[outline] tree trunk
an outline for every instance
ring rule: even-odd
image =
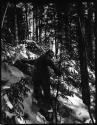
[[[90,106],[90,94],[89,85],[88,78],[87,63],[87,56],[86,45],[85,41],[86,43],[84,36],[85,38],[84,34],[84,30],[85,30],[83,18],[82,11],[82,3],[79,2],[78,4],[78,8],[79,20],[79,31],[78,29],[79,41],[78,45],[79,49],[79,53],[80,65],[81,79],[82,96],[83,102],[88,106]]]
[[[38,42],[38,9],[37,4],[35,10],[36,8],[36,16],[35,14],[36,18],[36,42]]]
[[[35,29],[34,31],[35,23],[34,12],[33,13],[33,38],[34,40],[34,35]]]
[[[91,24],[88,25],[90,30],[90,34],[88,35],[90,35],[90,39],[91,45],[90,44],[91,49],[90,52],[91,52],[91,56],[89,57],[93,60],[91,60],[93,64],[95,52],[95,35],[94,30],[95,26],[95,22],[94,17],[95,19],[95,13],[93,9],[95,8],[91,8],[89,11],[88,15],[89,17],[88,22]],[[91,28],[90,29],[90,27],[91,27]]]
[[[6,14],[8,9],[9,3],[9,1],[6,6],[7,7],[3,9],[5,9],[4,16],[2,13],[3,17],[2,16],[1,20],[2,18],[1,27],[2,30],[3,26]]]
[[[27,20],[28,13],[27,15],[28,9],[26,2],[25,5],[26,13],[25,11],[26,19],[26,26],[27,24],[26,33],[26,39],[29,39],[28,30],[29,32],[28,25],[28,18]]]
[[[41,31],[40,27],[41,23],[40,16],[39,19],[39,40],[38,40],[40,43],[41,39]]]
[[[17,45],[19,40],[18,35],[18,31],[17,18],[17,13],[16,10],[17,12],[16,8],[17,10],[16,5],[15,3],[15,42]]]

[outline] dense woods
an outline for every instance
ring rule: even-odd
[[[51,93],[57,100],[54,105],[55,105],[53,117],[53,123],[95,123],[95,105],[96,95],[95,72],[95,43],[96,39],[95,30],[96,24],[95,26],[96,21],[95,16],[96,10],[96,6],[94,1],[87,2],[77,1],[63,2],[46,0],[46,1],[42,0],[32,1],[30,0],[26,2],[22,1],[13,2],[11,1],[6,1],[5,3],[1,2],[1,46],[1,105],[1,113],[2,117],[1,122],[2,124],[11,123],[18,123],[16,119],[20,118],[26,120],[21,114],[22,111],[26,112],[21,105],[19,100],[25,101],[26,96],[27,92],[33,90],[31,85],[33,82],[30,75],[26,76],[25,77],[25,73],[14,68],[14,65],[17,60],[25,59],[36,59],[44,53],[50,48],[54,53],[54,58],[57,66],[62,68],[62,73],[61,77],[57,77],[51,70],[51,79],[52,83],[51,88]],[[77,120],[77,116],[71,115],[71,108],[65,105],[65,108],[60,102],[60,98],[63,98],[65,100],[69,100],[69,97],[73,97],[75,94],[82,102],[84,106],[87,110],[89,114],[89,121],[85,118]],[[30,119],[31,123],[40,123],[39,121],[35,120],[34,116],[35,114],[32,115],[33,110],[30,114]],[[33,67],[27,65],[27,69],[32,73]],[[7,101],[9,100],[13,108],[8,105],[5,98],[8,98]],[[7,115],[9,111],[12,116]],[[72,120],[68,118],[70,115],[72,118]],[[27,105],[23,107],[31,106],[27,104]],[[9,88],[6,89],[7,84]],[[10,76],[6,73],[11,74]],[[6,65],[2,64],[6,63]],[[21,97],[19,96],[24,95]]]

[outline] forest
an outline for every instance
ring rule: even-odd
[[[62,0],[61,2],[58,0],[53,1],[49,0],[27,0],[29,1],[18,0],[14,1],[10,0],[1,2],[1,121],[0,125],[7,124],[46,124],[50,123],[55,124],[69,124],[67,123],[76,124],[81,124],[85,123],[94,124],[96,123],[96,83],[95,72],[96,74],[95,65],[95,52],[96,48],[95,44],[96,38],[96,20],[95,16],[96,10],[96,5],[94,1],[86,1],[82,2],[81,0]],[[52,102],[53,104],[52,109],[53,111],[49,113],[46,110],[43,115],[40,111],[40,109],[45,110],[45,107],[41,107],[37,104],[37,100],[34,96],[34,83],[33,79],[34,65],[23,63],[23,65],[15,65],[17,61],[21,62],[21,60],[36,60],[45,53],[49,50],[49,49],[53,51],[54,55],[53,61],[56,65],[62,72],[61,76],[57,76],[49,66],[51,86],[50,84],[50,93],[52,97]],[[50,120],[48,120],[48,116]]]

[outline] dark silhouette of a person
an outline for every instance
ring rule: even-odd
[[[37,100],[40,100],[41,98],[41,90],[42,88],[44,95],[43,93],[44,97],[44,100],[43,98],[44,104],[48,104],[49,107],[51,105],[50,92],[50,74],[48,66],[53,69],[56,75],[60,76],[61,74],[60,70],[58,68],[54,63],[52,60],[52,59],[54,55],[53,51],[52,50],[48,50],[45,54],[41,55],[40,57],[33,61],[34,60],[27,60],[23,62],[25,62],[33,65],[34,64],[36,68],[34,72],[33,78],[32,79],[34,82],[34,91],[36,95],[35,98],[36,96]]]

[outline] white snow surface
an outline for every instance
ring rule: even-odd
[[[64,105],[73,110],[73,114],[70,115],[73,116],[75,117],[75,119],[80,120],[80,123],[82,121],[83,122],[88,121],[85,123],[89,123],[90,119],[89,113],[86,106],[82,101],[82,99],[81,99],[74,94],[74,96],[73,97],[69,96],[65,96],[69,99],[68,100],[63,98],[60,96],[58,100],[64,104]],[[69,116],[68,119],[69,121]]]

